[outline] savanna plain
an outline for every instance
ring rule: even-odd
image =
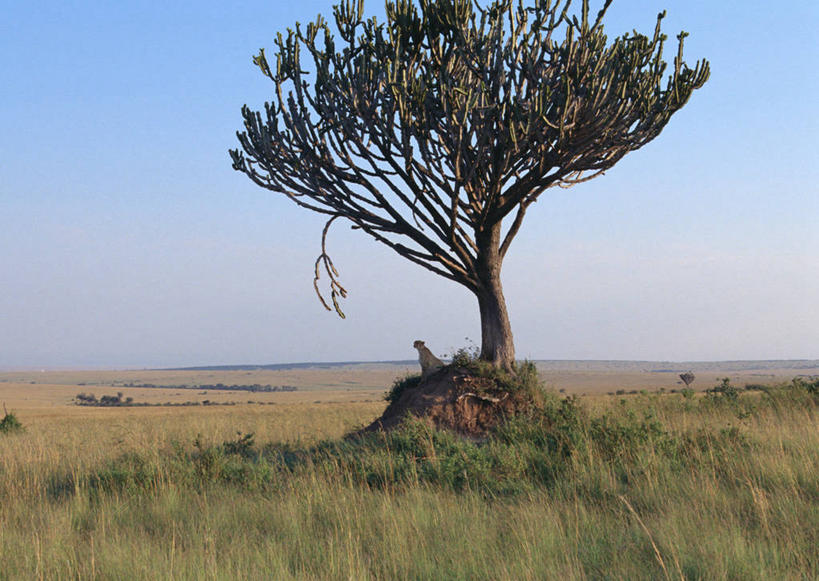
[[[0,373],[0,402],[5,402],[0,431],[0,579],[819,579],[819,362],[728,362],[720,364],[674,364],[639,362],[538,362],[544,385],[541,411],[508,421],[483,441],[467,440],[412,419],[396,431],[343,438],[381,414],[392,381],[416,371],[413,364],[332,365],[284,369],[76,371],[10,371]],[[691,370],[697,378],[689,387],[680,381],[678,373]]]

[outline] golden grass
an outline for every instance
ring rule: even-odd
[[[517,496],[499,499],[468,488],[459,492],[422,482],[375,490],[354,481],[349,473],[316,467],[277,481],[274,489],[252,490],[222,484],[189,489],[160,471],[161,478],[145,490],[90,494],[87,477],[126,453],[136,453],[160,465],[176,445],[191,451],[194,439],[213,446],[237,437],[237,432],[253,433],[259,445],[284,441],[306,444],[325,438],[334,439],[377,416],[385,402],[340,401],[357,393],[336,389],[267,394],[296,398],[267,406],[243,405],[219,407],[84,408],[67,405],[63,398],[91,387],[53,383],[35,385],[27,406],[14,409],[27,431],[0,438],[0,579],[599,579],[807,579],[819,577],[819,420],[815,407],[788,403],[762,406],[747,417],[729,405],[704,405],[702,396],[688,400],[679,395],[591,396],[582,398],[583,407],[594,417],[652,413],[673,436],[706,434],[706,442],[677,466],[650,447],[628,460],[610,460],[592,446],[571,457],[565,477],[548,487],[534,487]],[[715,439],[723,429],[737,433],[736,448]],[[744,404],[760,404],[760,394],[744,393]],[[14,389],[12,383],[0,383],[0,400]],[[75,490],[54,492],[63,482],[74,482]],[[337,403],[312,403],[324,397],[338,398]],[[376,401],[379,391],[360,390]],[[249,399],[264,394],[240,394]]]

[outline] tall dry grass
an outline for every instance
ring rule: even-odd
[[[30,422],[25,433],[0,437],[0,578],[8,579],[628,579],[819,579],[819,403],[808,391],[790,386],[764,393],[742,393],[735,402],[719,393],[689,399],[678,394],[554,401],[548,416],[512,426],[487,445],[469,444],[417,424],[389,438],[344,443],[336,438],[379,412],[374,404],[216,408],[155,413],[139,410],[111,410],[110,416]]]

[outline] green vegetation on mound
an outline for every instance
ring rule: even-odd
[[[396,379],[392,387],[385,396],[388,405],[379,418],[351,436],[360,436],[366,433],[400,429],[408,418],[417,417],[439,429],[455,432],[464,437],[475,440],[484,440],[491,437],[496,428],[511,419],[520,416],[528,416],[544,406],[545,392],[535,365],[530,362],[520,362],[511,370],[497,368],[486,362],[479,360],[476,352],[462,349],[453,354],[452,362],[425,376],[410,375]]]
[[[513,371],[500,368],[480,359],[478,348],[474,346],[470,348],[461,348],[455,351],[452,357],[451,367],[464,369],[474,376],[484,378],[491,384],[494,391],[503,391],[523,395],[533,400],[538,400],[543,390],[543,385],[534,362],[528,361],[521,361],[517,362]]]
[[[405,391],[405,390],[417,387],[421,381],[421,374],[410,374],[405,376],[397,378],[393,383],[392,387],[386,392],[384,399],[390,404],[397,401]]]

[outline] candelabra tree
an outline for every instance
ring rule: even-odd
[[[679,375],[680,379],[682,380],[686,387],[687,387],[692,383],[693,383],[695,379],[695,375],[691,372],[686,372]]]
[[[327,230],[335,220],[342,219],[412,262],[468,288],[477,298],[481,319],[481,358],[508,369],[514,365],[514,343],[500,278],[502,262],[531,205],[550,187],[568,187],[600,175],[625,156],[658,136],[671,117],[709,77],[708,61],[698,61],[692,70],[683,62],[684,31],[678,35],[677,52],[669,71],[662,55],[667,37],[661,31],[662,12],[652,35],[628,33],[609,41],[602,22],[613,0],[605,0],[594,15],[587,0],[574,12],[570,0],[492,0],[484,5],[474,0],[387,0],[385,21],[364,17],[364,0],[343,0],[334,7],[332,25],[322,17],[277,36],[273,59],[262,49],[252,61],[273,84],[273,98],[261,112],[243,107],[244,130],[237,133],[241,148],[230,151],[234,167],[261,187],[286,196],[299,206],[328,216],[315,269],[314,286],[324,306],[343,315],[338,300],[346,295],[326,247]],[[329,301],[323,297],[318,284],[322,271],[329,279]]]

